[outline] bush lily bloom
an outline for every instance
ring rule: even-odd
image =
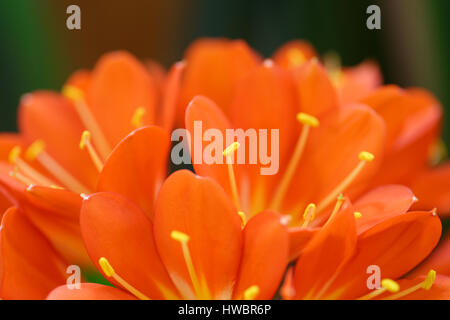
[[[364,215],[355,210],[353,206],[347,203],[346,207],[332,216],[311,241],[307,245],[299,258],[293,271],[288,272],[282,291],[285,298],[292,299],[448,299],[450,295],[450,279],[442,276],[436,277],[435,270],[428,270],[425,277],[399,279],[412,269],[427,256],[438,242],[441,231],[441,224],[435,210],[428,212],[410,212],[394,215],[375,225],[368,225],[362,230],[357,228],[358,220]],[[371,266],[377,268],[380,279],[373,281],[370,270]]]
[[[181,170],[172,174],[164,183],[158,196],[153,221],[134,203],[121,195],[109,192],[97,193],[87,196],[83,202],[80,221],[83,237],[90,256],[98,268],[118,289],[84,283],[81,290],[69,290],[63,285],[51,292],[48,299],[119,298],[125,297],[143,299],[268,299],[274,295],[288,262],[288,236],[280,215],[273,212],[265,212],[250,220],[243,229],[241,218],[221,187],[210,178],[201,178],[186,170]]]

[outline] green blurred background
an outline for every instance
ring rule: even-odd
[[[166,66],[181,58],[186,46],[193,40],[202,36],[216,36],[245,39],[255,48],[267,56],[286,41],[297,38],[308,39],[322,55],[332,50],[341,54],[343,65],[354,65],[366,58],[376,59],[381,65],[386,82],[407,86],[421,86],[431,90],[441,101],[446,110],[445,117],[444,138],[448,146],[450,141],[450,94],[447,88],[450,81],[450,64],[447,56],[450,52],[450,20],[446,17],[450,11],[450,0],[314,0],[258,1],[228,0],[224,1],[198,0],[1,0],[0,5],[0,88],[1,98],[0,131],[16,130],[15,122],[17,103],[22,94],[39,88],[58,89],[73,70],[82,67],[91,67],[103,52],[118,49],[129,50],[139,57],[159,60]],[[82,31],[69,31],[66,27],[66,9],[71,3],[81,6],[82,20]],[[366,8],[372,4],[380,5],[382,17],[382,30],[371,31],[366,28]]]

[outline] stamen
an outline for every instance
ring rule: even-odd
[[[381,284],[382,288],[373,291],[357,299],[358,300],[370,300],[378,296],[387,291],[393,293],[398,292],[400,288],[400,287],[398,283],[391,279],[382,279]]]
[[[314,203],[310,203],[306,208],[304,212],[303,217],[304,221],[302,227],[305,228],[307,227],[310,222],[314,220],[316,213],[316,206]]]
[[[364,151],[359,154],[360,161],[358,164],[343,181],[330,192],[328,196],[327,196],[319,203],[317,207],[317,211],[319,212],[326,208],[333,200],[338,194],[343,192],[355,179],[365,166],[367,162],[370,162],[374,160],[374,155],[368,152]]]
[[[103,168],[103,163],[98,154],[95,150],[91,142],[91,134],[89,131],[85,130],[82,134],[80,142],[80,149],[83,150],[86,148],[95,166],[99,172],[101,172]]]
[[[91,131],[93,140],[101,155],[103,160],[105,160],[111,152],[111,148],[108,142],[96,120],[94,116],[86,103],[83,92],[79,89],[73,86],[68,85],[63,88],[62,93],[64,95],[68,98],[73,101],[76,110],[80,118],[87,130]]]
[[[305,147],[309,134],[310,128],[319,126],[319,120],[313,116],[304,113],[300,113],[296,115],[298,121],[303,124],[303,127],[295,148],[294,152],[290,160],[287,168],[280,183],[279,183],[272,201],[270,208],[273,210],[278,210],[282,202],[293,177],[296,169]]]
[[[19,172],[19,170],[17,166],[15,166],[14,169],[9,172],[9,175],[14,178],[27,185],[31,185],[36,183],[30,179]]]
[[[297,48],[293,48],[289,50],[287,54],[289,59],[292,66],[299,66],[306,62],[307,59],[306,58],[302,51]]]
[[[428,290],[431,288],[435,280],[436,276],[436,271],[434,270],[430,270],[427,275],[426,279],[422,282],[416,285],[397,293],[397,294],[392,295],[385,298],[382,300],[394,300],[399,299],[416,291],[421,289]]]
[[[142,127],[143,123],[143,117],[144,117],[146,113],[146,109],[143,107],[138,107],[132,117],[131,122],[132,126],[135,128],[137,128]]]
[[[20,146],[16,146],[10,151],[8,159],[11,164],[15,164],[14,172],[9,174],[14,177],[23,182],[27,181],[27,185],[29,181],[33,181],[33,184],[48,186],[56,183],[40,173],[26,162],[20,158],[21,150]],[[31,158],[29,154],[29,148],[24,156],[28,153],[28,158]],[[19,171],[22,171],[22,175]],[[30,147],[31,149],[34,144]]]
[[[244,228],[247,222],[247,219],[246,214],[242,211],[238,211],[238,214],[241,220],[241,227]]]
[[[193,264],[192,259],[188,245],[190,238],[188,235],[182,232],[175,230],[171,232],[171,238],[177,241],[181,244],[183,256],[186,264],[191,281],[193,285],[195,294],[198,298],[203,297],[210,297],[208,290],[202,290],[200,283]]]
[[[337,200],[333,210],[329,218],[328,217],[328,221],[335,215],[338,213],[341,208],[343,203],[344,203],[345,199],[345,198],[341,192],[337,197]]]
[[[234,142],[223,151],[223,156],[226,157],[226,161],[228,168],[228,173],[230,184],[232,194],[234,202],[239,211],[241,211],[240,201],[236,180],[233,165],[232,157],[234,153],[240,146],[239,142]]]
[[[355,219],[358,219],[362,217],[362,214],[359,212],[354,212]]]
[[[98,262],[103,271],[107,277],[111,277],[115,280],[127,290],[134,295],[139,299],[144,300],[150,300],[147,296],[135,288],[125,280],[117,274],[107,259],[103,257],[101,257]]]
[[[255,300],[256,298],[259,294],[260,290],[258,286],[257,285],[253,285],[244,291],[244,300]]]

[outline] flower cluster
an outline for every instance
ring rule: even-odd
[[[40,91],[27,94],[21,99],[18,116],[19,133],[0,134],[0,209],[2,220],[0,231],[0,299],[270,299],[277,296],[287,299],[450,299],[450,254],[445,242],[431,258],[417,268],[439,243],[442,229],[440,218],[450,213],[450,164],[442,163],[446,153],[439,138],[442,111],[437,99],[421,88],[403,89],[393,85],[383,85],[377,65],[369,60],[351,68],[342,68],[336,56],[320,61],[314,49],[304,41],[293,41],[283,46],[269,59],[264,59],[244,42],[224,39],[200,39],[189,47],[182,62],[175,63],[167,72],[155,62],[142,63],[126,51],[105,54],[91,70],[80,70],[70,77],[60,92]],[[244,133],[213,155],[220,162],[196,161],[197,154],[211,151],[211,145],[204,145],[186,135],[183,141],[194,165],[190,170],[174,168],[171,164],[171,131],[180,127],[194,133],[197,122],[224,135],[227,129],[235,129]],[[268,164],[261,158],[236,163],[239,152],[245,161],[251,146],[250,129],[277,130],[277,140],[268,139],[276,151],[279,170],[274,175],[261,175],[260,169]],[[66,267],[79,264],[85,274],[100,273],[112,286],[96,283],[85,277],[77,290],[67,285]]]

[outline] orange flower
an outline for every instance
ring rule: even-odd
[[[89,193],[110,188],[114,191],[122,191],[126,195],[132,194],[141,183],[147,193],[154,193],[165,174],[169,141],[167,134],[158,128],[150,129],[151,133],[137,133],[150,139],[147,145],[160,155],[151,159],[138,157],[137,161],[151,166],[147,182],[125,179],[115,172],[120,165],[133,166],[133,159],[118,159],[119,152],[136,152],[140,150],[119,150],[114,157],[111,152],[121,140],[134,129],[150,124],[158,124],[168,131],[172,127],[180,78],[183,67],[182,63],[174,64],[163,84],[148,71],[146,67],[126,52],[114,52],[103,56],[92,71],[77,71],[63,88],[63,95],[47,91],[39,91],[26,95],[22,98],[19,110],[19,135],[5,134],[0,137],[0,189],[5,197],[1,197],[0,208],[4,209],[12,205],[18,207],[50,240],[66,259],[83,264],[88,261],[82,244],[78,225],[79,209],[81,202],[80,193]],[[153,204],[145,204],[143,200],[139,202],[149,214]],[[77,255],[66,248],[76,249]],[[128,171],[124,167],[121,172]]]
[[[364,228],[358,228],[360,213],[347,201],[342,210],[334,214],[305,248],[296,265],[293,273],[289,272],[282,291],[285,298],[290,299],[444,299],[450,298],[450,278],[440,276],[435,279],[437,273],[432,269],[425,278],[402,279],[397,282],[393,280],[403,276],[425,258],[437,243],[441,233],[441,223],[435,212],[406,212],[392,210],[390,201],[378,200],[385,205],[377,208],[383,216],[390,210],[389,218],[375,225],[368,225]],[[381,277],[378,281],[378,289],[376,275]],[[379,270],[374,275],[374,270]]]
[[[119,194],[108,192],[96,193],[85,198],[82,205],[80,222],[84,240],[90,256],[98,268],[118,289],[85,283],[80,290],[68,290],[66,286],[61,286],[50,293],[49,299],[123,298],[127,292],[138,299],[267,299],[272,297],[277,289],[288,260],[288,235],[277,213],[265,212],[252,219],[243,228],[241,218],[221,187],[215,182],[207,178],[201,178],[186,170],[174,172],[164,183],[158,197],[153,221],[135,204]]]

